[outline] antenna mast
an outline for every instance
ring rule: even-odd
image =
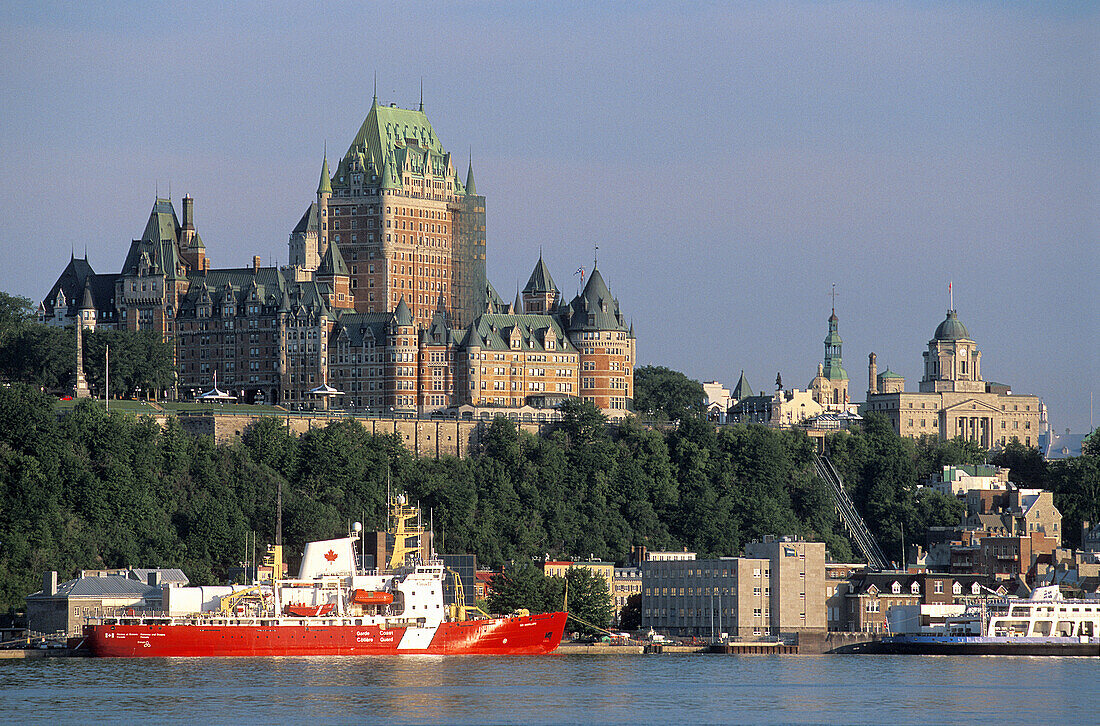
[[[282,480],[280,476],[277,487],[276,514],[275,539],[275,544],[282,546],[282,488],[281,484]]]

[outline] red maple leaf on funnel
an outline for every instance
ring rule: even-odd
[[[335,551],[330,549],[324,556],[329,562],[333,562],[337,559],[338,555]]]

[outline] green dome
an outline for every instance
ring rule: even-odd
[[[965,326],[958,320],[956,311],[948,310],[946,318],[937,328],[933,339],[947,341],[964,339],[969,340],[970,336]]]

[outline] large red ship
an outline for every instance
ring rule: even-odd
[[[459,578],[431,554],[424,558],[418,509],[394,500],[395,542],[389,568],[366,571],[359,566],[356,554],[359,531],[345,538],[307,543],[298,576],[292,580],[273,577],[251,586],[231,588],[164,587],[162,612],[101,618],[84,626],[84,644],[95,656],[132,657],[314,656],[409,654],[534,655],[552,652],[560,644],[567,618],[565,611],[532,615],[524,611],[492,618],[476,608],[466,607]],[[270,546],[268,563],[272,573],[282,573],[282,546]],[[457,602],[444,605],[444,584],[452,574]]]

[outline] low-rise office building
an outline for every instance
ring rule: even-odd
[[[824,568],[825,552],[823,543],[806,542],[796,539],[767,537],[764,542],[755,542],[746,546],[746,557],[728,557],[706,560],[648,560],[642,563],[642,626],[679,636],[718,637],[722,633],[742,637],[755,637],[788,633],[826,630]]]

